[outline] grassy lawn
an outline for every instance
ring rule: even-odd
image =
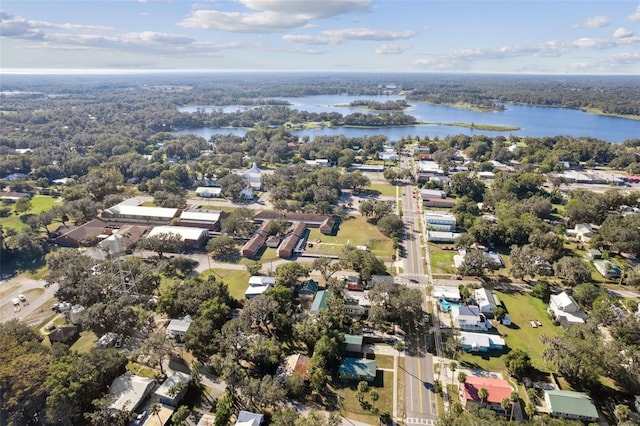
[[[381,196],[391,196],[396,197],[396,186],[386,183],[372,183],[365,189],[368,190],[375,191],[379,192]]]
[[[451,250],[444,250],[437,245],[429,244],[429,254],[433,271],[434,273],[456,274],[456,269],[453,263],[453,257],[458,252]]]
[[[370,392],[364,398],[364,405],[360,403],[356,397],[357,383],[353,383],[347,386],[336,390],[342,403],[341,415],[348,418],[370,424],[378,424],[378,416],[371,413],[367,407],[367,403],[372,407],[376,407],[379,411],[379,413],[392,412],[393,408],[393,383],[394,377],[393,372],[378,370],[376,380],[370,386],[370,390],[375,390],[379,395],[378,401],[373,402],[370,397]]]
[[[452,404],[455,402],[460,402],[459,393],[459,389],[458,385],[453,384],[455,385],[448,384],[447,386],[447,390],[449,397],[450,404]]]
[[[544,346],[540,341],[541,335],[554,336],[559,333],[559,328],[553,324],[546,311],[546,305],[540,300],[526,294],[509,294],[497,292],[498,296],[505,306],[513,325],[509,327],[500,324],[496,325],[497,331],[505,340],[509,349],[520,349],[530,354],[532,365],[540,371],[550,371],[549,366],[541,359]],[[465,353],[460,360],[487,370],[501,371],[505,369],[503,352],[490,352],[480,355]],[[536,320],[542,323],[541,327],[534,328],[530,326],[529,320]]]
[[[393,358],[392,356],[384,355],[376,355],[375,359],[377,362],[377,368],[382,369],[392,369],[393,367]]]
[[[216,278],[221,280],[227,284],[231,296],[239,300],[244,300],[244,293],[248,287],[249,273],[245,270],[231,270],[214,268],[204,272],[200,275],[203,279],[212,274],[216,276]]]
[[[36,195],[31,198],[31,208],[25,213],[30,214],[39,214],[50,209],[57,204],[61,204],[61,199],[44,195]],[[0,218],[0,224],[3,228],[8,229],[20,230],[29,226],[20,221],[20,215],[15,215],[15,204],[11,206],[11,215],[8,217]],[[49,227],[50,230],[54,229],[55,225],[54,223],[53,225]]]
[[[141,364],[130,361],[126,367],[127,370],[132,372],[133,374],[148,378],[154,379],[156,376],[156,370],[150,368]]]
[[[309,242],[314,243],[314,247],[306,249],[311,253],[320,253],[339,254],[343,245],[348,244],[352,246],[367,245],[374,254],[380,257],[385,261],[390,261],[393,253],[393,249],[391,240],[380,232],[375,225],[367,222],[365,218],[361,216],[357,216],[343,221],[339,226],[338,233],[334,236],[321,234],[318,228],[314,228],[310,229]],[[319,244],[315,243],[318,239],[322,242]]]
[[[93,347],[94,349],[96,343],[98,339],[95,333],[91,331],[82,331],[79,338],[69,349],[78,353],[85,353],[89,352]]]

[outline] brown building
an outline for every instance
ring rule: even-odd
[[[262,211],[254,216],[254,221],[261,222],[269,219],[284,218],[291,222],[304,222],[305,225],[310,228],[319,228],[320,232],[326,235],[330,234],[333,232],[336,222],[335,218],[330,215],[323,215],[304,213],[290,213],[292,212],[281,213],[273,211]]]
[[[423,200],[423,205],[426,207],[452,208],[453,208],[455,204],[455,200],[438,198],[426,198],[424,199]]]
[[[113,234],[114,229],[109,227],[107,223],[99,219],[94,219],[80,226],[68,227],[63,227],[58,230],[58,236],[53,237],[52,241],[56,244],[65,247],[72,247],[77,248],[83,246],[91,246],[97,243],[98,239],[103,239]]]
[[[254,257],[261,250],[270,234],[268,228],[270,221],[269,219],[263,221],[260,227],[256,233],[251,238],[242,248],[240,252],[241,256],[246,257]]]
[[[304,222],[294,222],[289,232],[282,243],[278,249],[278,256],[281,258],[289,258],[293,256],[295,248],[298,243],[303,236],[306,230],[306,226]]]

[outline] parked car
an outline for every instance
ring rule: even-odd
[[[20,294],[18,297],[20,301],[24,302],[28,301],[27,300],[24,294]]]
[[[133,424],[137,426],[142,424],[147,414],[147,411],[143,411],[142,413],[138,414],[136,418],[135,419]]]

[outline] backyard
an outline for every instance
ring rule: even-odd
[[[51,209],[54,205],[62,203],[60,199],[44,195],[36,195],[31,198],[31,208],[25,213],[36,215]],[[3,228],[8,229],[20,230],[29,226],[20,220],[20,215],[15,214],[15,203],[11,207],[11,214],[7,217],[0,218],[0,224]],[[49,228],[51,230],[55,229],[56,224],[52,224]]]
[[[381,415],[386,412],[392,413],[393,405],[393,387],[394,373],[390,371],[377,370],[376,380],[368,386],[370,390],[365,395],[361,404],[356,395],[357,387],[357,381],[335,390],[338,395],[341,402],[341,414],[345,417],[370,424],[378,424],[378,415],[372,414],[368,407],[375,407]],[[375,391],[379,396],[378,401],[373,401],[371,397],[371,391]]]
[[[204,280],[210,275],[214,275],[218,281],[219,279],[228,285],[230,295],[238,300],[244,300],[244,293],[248,287],[249,273],[245,270],[237,270],[213,268],[203,272],[201,276]]]

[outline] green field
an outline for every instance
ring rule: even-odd
[[[40,195],[36,195],[31,198],[31,207],[25,214],[32,214],[36,215],[48,210],[57,204],[61,204],[61,200],[50,196]],[[10,216],[4,218],[0,218],[0,224],[3,228],[8,229],[20,230],[29,226],[20,221],[20,215],[15,214],[15,205],[11,205],[11,212]],[[54,228],[55,224],[49,227],[50,230]]]
[[[454,274],[457,272],[455,267],[453,263],[453,257],[457,252],[453,250],[444,250],[438,246],[433,244],[429,244],[429,254],[432,267],[434,273]]]
[[[378,416],[371,414],[369,410],[363,407],[355,396],[357,383],[354,383],[350,386],[344,387],[336,390],[341,402],[341,407],[340,414],[345,417],[370,424],[378,424]],[[390,371],[384,371],[378,370],[378,376],[375,382],[370,385],[370,390],[375,390],[379,395],[379,400],[374,403],[371,399],[368,392],[364,398],[364,401],[369,403],[378,409],[381,414],[387,412],[392,413],[393,405],[393,386],[394,374]]]
[[[244,293],[248,287],[249,273],[245,270],[237,270],[213,268],[205,271],[201,274],[201,278],[205,279],[211,274],[215,275],[216,279],[221,280],[228,285],[230,295],[238,300],[244,300]]]
[[[552,337],[559,333],[559,328],[555,326],[546,311],[547,305],[540,300],[526,294],[515,293],[509,294],[496,292],[505,307],[512,322],[511,328],[494,322],[498,332],[505,340],[509,349],[520,349],[530,354],[532,365],[540,371],[550,371],[550,367],[541,359],[544,347],[540,339],[543,335]],[[501,371],[505,369],[504,360],[504,354],[491,353],[474,355],[466,352],[459,360],[475,365],[487,370]],[[529,320],[541,321],[542,326],[534,328],[530,325]]]
[[[386,183],[373,183],[368,186],[364,189],[374,191],[379,193],[379,195],[386,196],[391,196],[396,197],[396,191],[397,187],[393,185]]]
[[[368,223],[364,217],[358,216],[348,219],[340,223],[337,234],[334,236],[321,234],[318,228],[311,228],[308,241],[314,244],[314,247],[305,249],[310,253],[319,254],[339,254],[343,246],[347,244],[354,246],[367,245],[373,253],[384,261],[390,261],[393,253],[393,248],[392,241],[381,233],[374,224]],[[322,242],[320,244],[316,243],[318,239]]]

